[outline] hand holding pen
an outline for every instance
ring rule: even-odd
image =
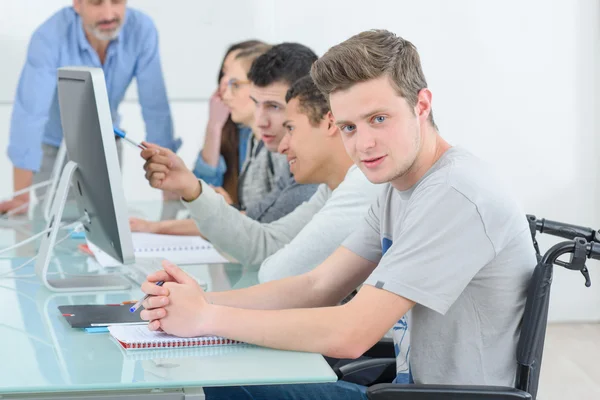
[[[201,188],[197,177],[190,171],[181,158],[169,149],[150,143],[142,142],[147,148],[141,152],[141,157],[145,160],[144,169],[146,172],[145,176],[152,187],[174,193],[188,201],[195,200],[200,194]]]
[[[113,128],[114,134],[119,137],[123,139],[129,143],[143,150],[147,148],[147,147],[142,144],[136,142],[125,135],[125,132],[117,128]]]
[[[147,294],[133,306],[129,309],[131,313],[135,313],[145,300],[149,298],[150,296],[151,295]],[[162,286],[164,283],[164,281],[159,281],[155,283],[158,286]]]
[[[162,264],[163,269],[148,276],[147,281],[143,283],[141,288],[143,292],[152,295],[143,302],[144,309],[140,313],[141,319],[149,322],[148,329],[152,331],[161,330],[169,334],[184,337],[200,336],[210,334],[210,323],[215,315],[215,307],[212,302],[208,301],[207,296],[197,281],[191,276],[172,263],[165,260]],[[167,283],[162,287],[157,287],[156,283],[163,281]]]

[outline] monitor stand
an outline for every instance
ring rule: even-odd
[[[66,146],[64,140],[63,140],[59,148],[55,162],[51,173],[50,180],[51,182],[38,208],[42,210],[44,221],[47,223],[50,219],[50,214],[56,198],[56,193],[61,176],[61,172],[65,163],[67,154],[66,153]],[[66,222],[73,222],[77,220],[78,216],[76,211],[77,207],[73,206],[74,207],[67,207],[63,213],[62,220]],[[67,201],[67,205],[74,203],[73,199]]]
[[[46,192],[46,195],[43,201],[43,212],[45,221],[47,222],[50,220],[50,216],[56,195],[57,188],[61,177],[61,169],[65,161],[66,157],[66,146],[64,140],[63,140],[59,148],[51,174],[50,178],[52,182]]]
[[[35,268],[35,272],[46,288],[52,291],[63,292],[88,291],[111,290],[126,290],[131,288],[131,285],[126,278],[118,274],[102,275],[77,275],[65,278],[53,279],[48,278],[48,270],[53,251],[61,224],[63,214],[73,176],[77,168],[77,164],[70,160],[65,166],[60,177],[60,181],[55,194],[46,228],[50,231],[43,236],[36,261]]]

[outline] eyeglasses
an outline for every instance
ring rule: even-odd
[[[227,87],[231,89],[232,93],[234,93],[243,85],[251,83],[249,82],[251,81],[247,80],[242,81],[235,78],[232,78],[227,81]]]

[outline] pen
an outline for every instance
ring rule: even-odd
[[[133,306],[130,308],[130,312],[133,313],[142,305],[143,301],[145,301],[150,295],[146,294],[148,295],[145,296],[140,300]],[[155,284],[158,286],[162,286],[164,283],[164,281],[159,281]]]
[[[147,148],[143,145],[132,140],[127,137],[126,136],[124,132],[117,128],[113,128],[114,134],[119,137],[123,139],[133,145],[141,149],[145,149]]]
[[[121,303],[119,303],[105,304],[108,306],[121,306],[130,304],[134,304],[137,302],[134,300],[128,300],[130,301],[125,301]]]

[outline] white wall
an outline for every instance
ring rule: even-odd
[[[600,123],[597,116],[600,88],[598,77],[600,36],[598,26],[600,9],[598,0],[539,0],[521,1],[433,0],[417,2],[405,0],[375,0],[354,5],[343,0],[288,2],[268,0],[216,2],[178,1],[175,8],[159,0],[131,0],[132,5],[147,11],[154,19],[160,30],[163,60],[177,134],[185,140],[181,153],[186,162],[192,163],[202,142],[207,109],[205,99],[210,95],[221,54],[230,42],[253,37],[273,42],[298,41],[310,46],[319,54],[353,34],[368,28],[387,28],[417,44],[434,98],[434,115],[441,132],[450,142],[466,147],[492,163],[504,172],[529,214],[600,228],[600,187],[596,170],[600,167],[597,154],[600,149],[597,133]],[[580,274],[560,270],[556,272],[550,319],[555,320],[600,320],[600,264],[590,262],[593,286],[585,290]],[[37,4],[37,13],[3,12],[0,5],[0,54],[10,56],[9,65],[20,65],[24,56],[23,41],[49,10],[41,6],[48,0],[24,0],[10,3]],[[159,198],[160,194],[149,188],[143,180],[141,162],[134,149],[128,149],[124,171],[126,196],[131,200]],[[121,108],[124,127],[140,140],[143,136],[143,125],[133,91]],[[0,148],[6,149],[10,103],[0,103]],[[12,68],[0,82],[0,99],[13,98],[7,89],[19,73]],[[0,187],[0,197],[9,192],[11,179],[5,179]],[[3,152],[0,156],[0,170],[8,171],[10,165]],[[542,244],[545,249],[552,241],[542,238]]]

